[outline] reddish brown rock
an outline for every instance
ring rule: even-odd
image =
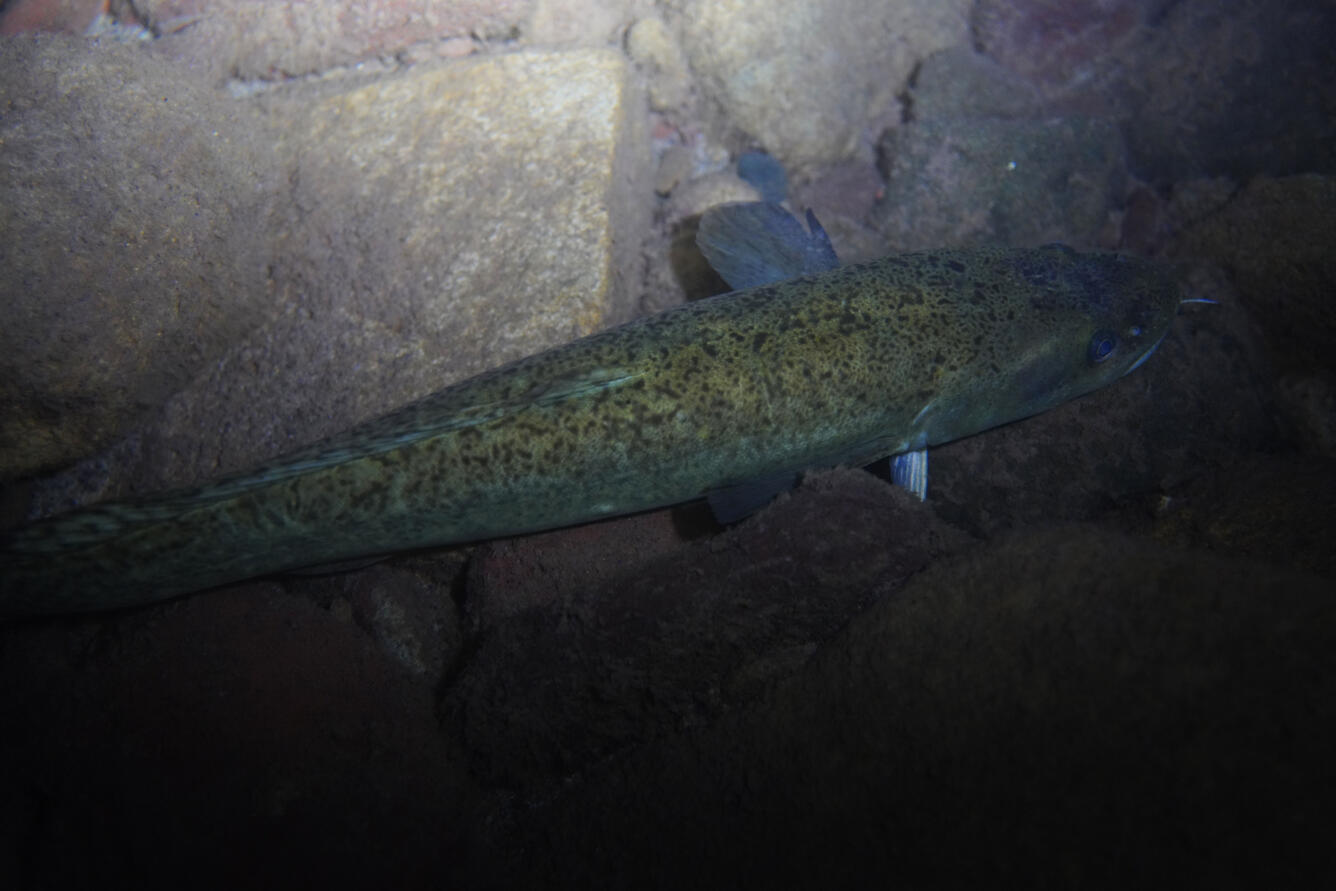
[[[1012,70],[1055,86],[1062,86],[1089,73],[1092,62],[1116,49],[1134,33],[1156,0],[982,0],[974,10],[972,25],[976,41],[988,55]]]
[[[0,35],[9,35],[32,31],[60,32],[74,34],[83,33],[98,15],[107,9],[107,0],[11,0],[0,12]]]

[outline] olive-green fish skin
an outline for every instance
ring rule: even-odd
[[[150,501],[96,506],[35,523],[12,533],[0,548],[0,614],[95,611],[145,603],[259,575],[364,556],[553,528],[699,498],[714,490],[785,471],[870,460],[955,439],[1047,409],[1111,382],[1135,366],[1167,333],[1180,297],[1168,271],[1146,260],[1048,247],[1030,250],[982,249],[938,250],[893,256],[696,302],[558,347],[470,379],[254,472]]]

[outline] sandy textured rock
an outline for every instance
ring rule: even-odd
[[[967,40],[966,11],[970,4],[961,0],[916,0],[892,4],[845,0],[818,4],[799,0],[692,0],[683,5],[682,24],[685,51],[705,93],[720,107],[733,124],[786,164],[839,161],[853,153],[865,130],[875,121],[888,119],[915,65],[936,50]]]
[[[267,280],[273,229],[269,215],[279,170],[261,121],[137,46],[99,46],[74,38],[16,36],[0,42],[0,258],[0,297],[6,316],[0,331],[0,478],[47,470],[88,454],[161,406],[165,399],[270,313],[273,299]]]
[[[533,0],[323,0],[317,3],[298,0],[132,0],[134,13],[161,36],[159,49],[180,62],[194,67],[214,78],[273,79],[311,73],[395,53],[422,43],[469,37],[500,38],[509,35],[529,12]]]
[[[659,111],[671,111],[685,105],[691,93],[691,79],[684,54],[674,35],[661,19],[653,16],[639,19],[629,30],[626,37],[626,50],[629,57],[644,69],[648,80],[648,97],[652,108]]]
[[[627,92],[625,63],[613,51],[576,51],[568,53],[526,52],[409,69],[395,76],[299,84],[264,95],[263,108],[283,131],[277,149],[290,163],[288,210],[272,271],[284,311],[170,401],[160,421],[144,431],[138,446],[112,457],[112,489],[157,489],[240,469],[330,434],[478,372],[623,320],[634,311],[634,292],[621,275],[638,250],[644,218],[635,201],[649,188],[635,112],[642,106]]]
[[[636,5],[636,0],[532,0],[532,10],[523,26],[523,37],[527,43],[543,46],[576,46],[605,47],[616,43],[633,18],[632,7]]]

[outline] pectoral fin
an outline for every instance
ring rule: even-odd
[[[907,489],[914,493],[922,500],[926,500],[926,490],[928,475],[928,456],[926,448],[896,455],[891,460],[892,479],[894,483]]]
[[[799,276],[812,274],[837,268],[839,261],[827,235],[810,209],[805,214],[810,231],[805,231],[803,225],[781,206],[762,202],[741,202],[718,205],[702,214],[696,238],[697,245],[709,263],[732,288],[740,290]]]

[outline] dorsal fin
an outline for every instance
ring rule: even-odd
[[[835,269],[840,264],[827,235],[809,208],[806,215],[810,231],[805,231],[803,225],[781,206],[762,202],[737,202],[710,207],[702,216],[696,237],[697,245],[709,263],[732,288],[740,290],[799,276]]]

